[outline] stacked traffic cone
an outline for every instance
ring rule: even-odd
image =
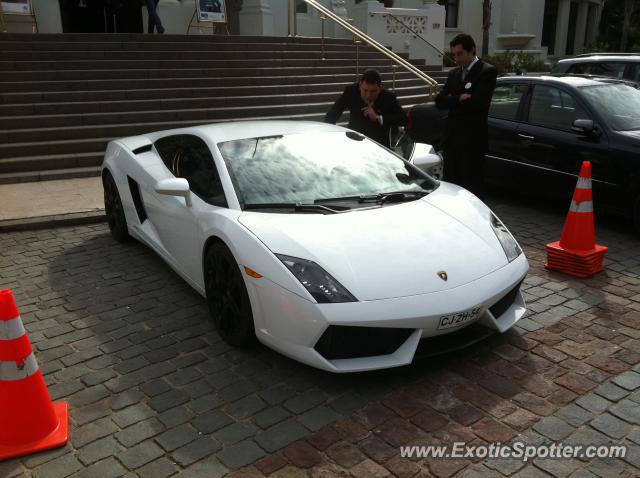
[[[602,263],[608,247],[595,244],[595,237],[591,180],[591,167],[589,161],[584,161],[582,165],[576,188],[562,233],[560,241],[546,244],[547,258],[546,268],[558,271],[581,278],[587,278],[605,269]]]
[[[1,289],[0,294],[0,460],[29,454],[65,445],[68,440],[68,420],[66,403],[52,403],[24,328],[11,291]]]

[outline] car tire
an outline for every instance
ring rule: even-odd
[[[213,323],[221,337],[225,342],[232,346],[241,347],[252,345],[256,340],[254,324],[250,301],[244,280],[239,267],[234,257],[228,248],[222,243],[214,243],[206,252],[204,263],[204,273],[206,297]]]
[[[103,178],[104,199],[105,207],[105,211],[109,228],[114,239],[121,243],[129,241],[130,237],[127,226],[126,218],[117,186],[111,174],[108,171]]]

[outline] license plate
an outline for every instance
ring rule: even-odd
[[[439,325],[437,329],[439,330],[458,327],[475,320],[478,318],[481,312],[482,308],[479,306],[469,310],[447,315],[440,317]]]

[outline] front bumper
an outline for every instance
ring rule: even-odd
[[[248,284],[256,323],[256,333],[259,340],[268,346],[296,360],[321,369],[334,372],[354,372],[401,366],[411,363],[422,339],[457,333],[473,324],[495,332],[504,332],[514,325],[525,313],[525,301],[518,288],[528,270],[528,262],[522,253],[518,258],[502,268],[470,283],[452,289],[426,294],[391,299],[335,304],[316,304],[287,291],[265,279],[249,280]],[[442,316],[475,308],[482,308],[478,319],[459,327],[437,330]],[[426,340],[420,355],[429,354],[429,349],[437,349],[432,339],[430,346]]]

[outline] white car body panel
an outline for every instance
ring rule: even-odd
[[[272,252],[313,260],[341,282],[359,301],[376,300],[422,294],[457,287],[476,279],[478,269],[488,274],[507,264],[505,255],[496,237],[481,237],[464,224],[429,202],[430,197],[451,192],[452,188],[442,187],[423,199],[386,207],[333,215],[265,214],[257,212],[244,212],[238,220],[260,238]],[[444,283],[435,272],[446,270],[450,278]],[[471,207],[458,215],[476,214]],[[486,211],[487,222],[490,214]]]
[[[524,254],[509,263],[490,223],[491,210],[472,194],[454,185],[442,182],[435,191],[419,200],[336,214],[280,214],[241,210],[230,175],[216,145],[221,142],[240,138],[315,131],[348,131],[338,126],[304,122],[265,121],[261,122],[241,122],[180,129],[121,139],[109,143],[102,168],[114,177],[121,198],[130,234],[154,250],[199,293],[204,295],[203,256],[208,239],[214,238],[226,243],[241,269],[248,267],[262,275],[260,279],[243,274],[251,304],[257,338],[265,344],[290,357],[312,366],[335,372],[361,371],[404,365],[412,361],[421,338],[455,332],[458,328],[437,330],[441,316],[480,307],[481,311],[475,322],[502,333],[524,316],[526,304],[518,291],[512,304],[497,318],[488,309],[518,285],[527,274],[528,264]],[[191,193],[192,206],[187,206],[185,198],[158,193],[154,188],[158,181],[173,177],[151,144],[158,139],[173,134],[190,134],[200,137],[211,149],[229,207],[212,206]],[[381,327],[411,329],[409,336],[392,354],[327,360],[313,346],[331,325],[338,326]],[[359,302],[318,304],[300,282],[274,254],[278,253],[315,261],[357,298]],[[128,177],[137,183],[147,218],[141,224]],[[447,271],[446,282],[437,275],[439,271]]]

